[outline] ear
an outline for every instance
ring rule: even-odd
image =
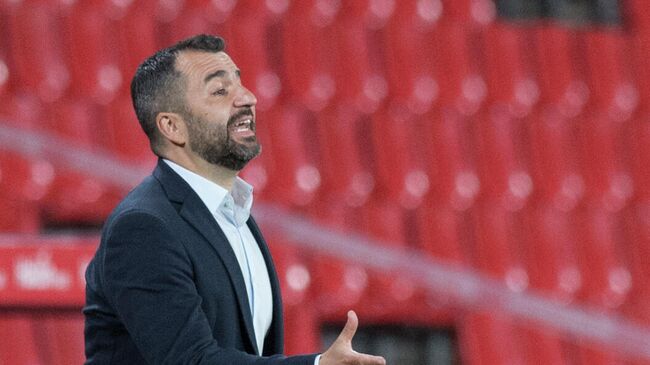
[[[173,144],[182,147],[187,143],[187,131],[185,122],[181,116],[175,113],[164,112],[162,113],[158,113],[156,117],[156,124],[158,129],[162,136]]]

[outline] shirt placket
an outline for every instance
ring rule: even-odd
[[[242,233],[239,225],[236,219],[235,212],[234,202],[231,196],[227,196],[224,203],[225,213],[224,215],[228,221],[232,224],[236,231],[239,239],[239,243],[241,247],[244,254],[245,264],[247,271],[247,279],[250,289],[250,298],[249,298],[251,314],[254,316],[255,310],[255,291],[252,270],[250,265],[250,261],[248,253]]]

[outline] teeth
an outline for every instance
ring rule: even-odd
[[[241,121],[236,124],[237,127],[245,126],[249,126],[251,124],[251,120],[250,119],[246,119]]]

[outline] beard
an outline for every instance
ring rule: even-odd
[[[207,162],[224,167],[231,170],[238,171],[242,170],[247,164],[251,160],[260,154],[261,150],[261,146],[258,142],[256,136],[246,137],[243,143],[234,140],[230,134],[230,127],[234,125],[239,118],[246,115],[253,116],[253,111],[249,108],[241,111],[230,117],[227,123],[226,127],[215,123],[208,122],[194,115],[187,115],[189,139],[189,145],[192,151],[196,153]],[[255,122],[251,120],[251,129],[255,132]]]

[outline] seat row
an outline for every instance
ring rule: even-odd
[[[454,327],[461,363],[474,365],[485,364],[593,364],[632,363],[615,349],[601,347],[582,338],[573,338],[557,330],[515,320],[509,313],[475,311],[446,300],[442,295],[424,290],[405,278],[371,270],[353,262],[343,261],[334,257],[319,255],[301,248],[299,244],[277,233],[268,236],[280,280],[285,307],[286,351],[291,354],[319,351],[322,347],[320,329],[324,324],[341,323],[347,310],[354,308],[367,326],[397,323],[412,326]],[[78,308],[61,308],[41,302],[39,309],[25,307],[19,310],[3,310],[0,314],[0,362],[17,365],[38,364],[45,365],[83,363],[83,318]],[[649,364],[639,360],[633,364]]]
[[[387,200],[407,208],[415,208],[428,199],[463,211],[478,199],[493,200],[513,211],[535,202],[549,203],[562,210],[571,210],[581,203],[592,204],[614,211],[620,210],[633,200],[646,201],[650,192],[646,173],[648,128],[644,120],[635,118],[623,123],[599,116],[569,119],[551,113],[522,119],[488,111],[468,117],[451,110],[434,110],[421,116],[382,109],[374,114],[364,114],[343,105],[316,113],[295,105],[278,106],[258,112],[258,133],[265,152],[242,173],[256,186],[261,199],[271,199],[299,208],[321,201],[339,201],[346,206],[361,206],[370,200]],[[33,161],[17,154],[28,140],[43,140],[45,144],[65,146],[81,156],[99,154],[111,156],[118,166],[150,168],[154,159],[144,135],[134,118],[128,100],[102,113],[83,104],[63,104],[58,116],[17,105],[15,118],[3,119],[2,130],[22,130],[25,141],[16,140],[13,145],[4,145],[0,167],[4,171],[15,171],[1,181],[9,191],[29,189],[27,198],[39,201],[56,177],[75,173],[55,163],[61,156],[49,156]],[[90,176],[69,178],[74,183],[107,172],[99,171]],[[70,194],[72,204],[79,194]],[[45,187],[35,191],[34,184]]]
[[[27,365],[56,365],[79,364],[85,362],[83,336],[83,318],[78,310],[72,311],[37,311],[32,312],[26,311],[14,313],[10,312],[4,312],[0,314],[0,363],[4,364]]]
[[[462,17],[440,18],[441,8],[450,13],[479,12],[471,9],[488,9],[492,1],[359,1],[352,4],[320,1],[291,2],[273,1],[262,2],[252,1],[122,2],[102,1],[76,2],[64,5],[55,1],[27,0],[0,7],[0,21],[3,25],[0,46],[0,91],[33,94],[43,102],[80,99],[105,105],[128,92],[128,84],[139,62],[159,48],[190,35],[207,32],[222,34],[230,45],[228,51],[243,71],[244,80],[256,93],[264,106],[283,100],[297,100],[314,111],[333,104],[348,103],[363,111],[373,111],[383,104],[398,104],[418,114],[435,105],[451,105],[468,114],[476,111],[484,101],[504,103],[509,111],[518,115],[529,113],[536,104],[551,104],[565,114],[576,115],[588,106],[601,108],[622,117],[634,110],[641,99],[646,104],[648,100],[646,81],[632,76],[646,68],[648,33],[643,31],[627,32],[617,28],[575,30],[547,22],[512,24],[493,19],[482,27],[461,21]],[[167,23],[149,15],[159,14],[164,3],[186,13],[187,19]],[[215,7],[233,14],[229,20],[224,20],[205,6]],[[107,10],[121,5],[133,8],[124,14],[105,16],[116,12]],[[379,28],[368,27],[369,19],[386,17]],[[283,3],[287,16],[279,19],[271,15]]]

